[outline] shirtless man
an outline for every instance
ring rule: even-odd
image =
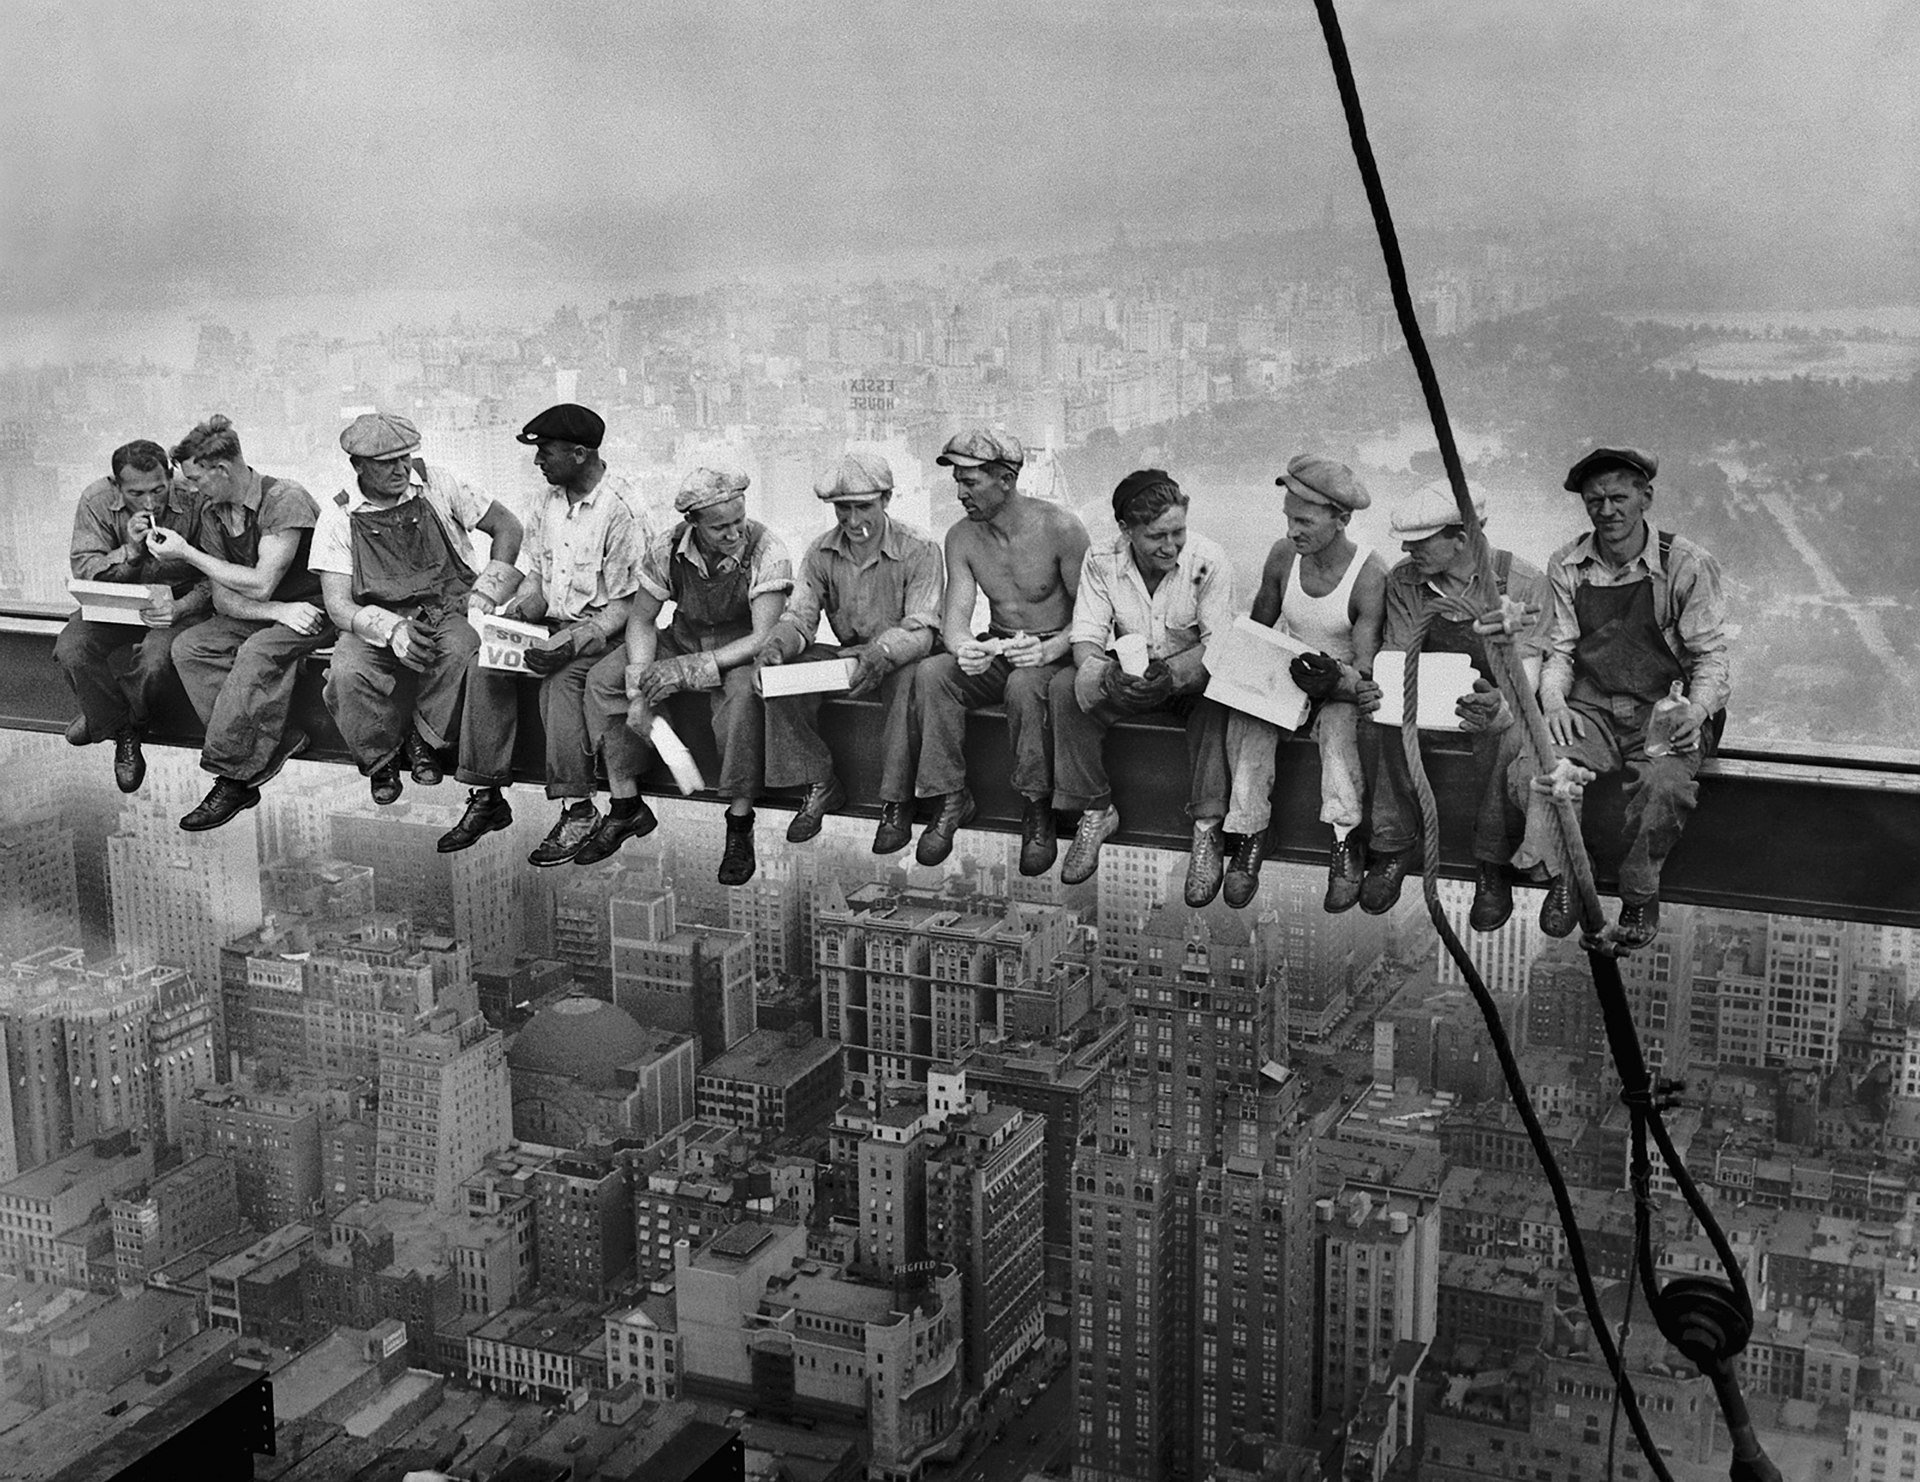
[[[1322,701],[1311,728],[1319,750],[1323,820],[1335,832],[1323,909],[1339,913],[1357,904],[1366,863],[1351,835],[1362,820],[1363,784],[1356,702],[1370,685],[1373,659],[1380,645],[1387,578],[1386,562],[1347,533],[1352,512],[1370,506],[1369,492],[1345,465],[1310,455],[1298,455],[1275,482],[1283,487],[1288,536],[1271,547],[1251,613],[1254,621],[1278,628],[1340,663],[1339,682]],[[1266,853],[1279,728],[1236,711],[1228,722],[1227,749],[1232,785],[1225,831],[1234,841],[1223,888],[1228,904],[1239,909],[1251,902]]]
[[[1025,451],[1010,435],[973,427],[953,435],[936,461],[951,468],[966,519],[949,530],[944,541],[947,583],[941,634],[947,651],[928,658],[919,669],[915,693],[920,749],[915,796],[941,798],[940,812],[919,839],[915,857],[922,865],[937,865],[949,857],[955,833],[975,816],[975,803],[966,783],[963,749],[967,710],[1004,702],[1013,756],[1012,785],[1025,798],[1019,871],[1028,877],[1044,874],[1056,861],[1057,841],[1051,805],[1053,782],[1048,722],[1050,682],[1071,659],[1071,619],[1089,534],[1071,513],[1015,491]],[[989,603],[989,633],[976,638],[970,627],[977,596],[984,591]],[[875,839],[875,852],[904,846],[904,826],[897,840]]]

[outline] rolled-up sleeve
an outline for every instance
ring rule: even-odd
[[[783,593],[791,591],[794,585],[793,567],[788,553],[779,536],[768,530],[754,548],[750,570],[749,599],[768,593]]]
[[[432,469],[430,473],[430,482],[442,493],[454,518],[461,528],[471,531],[476,528],[493,502],[488,496],[475,491],[456,475],[444,469]]]
[[[826,601],[827,583],[825,553],[817,540],[805,552],[780,621],[799,635],[801,649],[814,639]]]
[[[879,635],[875,641],[896,665],[916,661],[931,652],[934,638],[939,631],[944,594],[944,565],[939,547],[930,541],[915,541],[905,556],[907,570],[903,593],[903,614],[898,624]]]
[[[351,575],[353,570],[350,517],[345,508],[332,499],[319,510],[309,551],[308,566],[311,571]]]
[[[1538,689],[1543,704],[1564,700],[1572,688],[1574,651],[1579,635],[1579,626],[1574,601],[1575,586],[1571,566],[1564,556],[1557,554],[1549,560],[1547,582],[1550,607],[1541,647],[1543,665]]]
[[[674,531],[670,530],[647,541],[635,571],[637,588],[644,591],[663,604],[672,599],[670,571],[674,540]]]
[[[1718,562],[1698,546],[1675,551],[1670,575],[1676,628],[1689,677],[1688,697],[1711,715],[1724,708],[1731,693],[1730,642],[1726,596]]]
[[[1090,550],[1084,559],[1074,609],[1071,636],[1072,644],[1088,643],[1103,649],[1109,644],[1113,632],[1114,608],[1108,565],[1098,550]]]

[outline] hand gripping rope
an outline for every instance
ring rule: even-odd
[[[1515,604],[1499,598],[1475,622],[1484,637],[1499,691],[1523,732],[1524,750],[1538,790],[1551,797],[1563,870],[1570,871],[1584,929],[1583,942],[1630,1121],[1630,1180],[1634,1199],[1636,1268],[1660,1332],[1713,1384],[1732,1442],[1731,1482],[1781,1482],[1780,1473],[1758,1442],[1733,1365],[1752,1331],[1752,1303],[1735,1254],[1671,1140],[1662,1116],[1662,1100],[1677,1088],[1653,1085],[1628,1003],[1580,830],[1579,795],[1587,774],[1556,759],[1543,716],[1513,652],[1512,639],[1520,615]],[[1435,929],[1482,1013],[1509,1093],[1551,1189],[1584,1308],[1636,1440],[1656,1479],[1673,1479],[1647,1426],[1622,1355],[1628,1324],[1617,1339],[1599,1303],[1566,1182],[1546,1140],[1497,1007],[1441,907],[1437,893],[1439,830],[1437,805],[1420,756],[1417,726],[1418,659],[1425,633],[1424,622],[1408,650],[1401,739],[1420,806],[1423,826],[1423,896]],[[1481,591],[1497,593],[1489,547],[1477,520],[1434,368],[1420,328],[1377,163],[1372,151],[1334,0],[1314,0],[1387,271],[1397,317],[1416,371],[1449,482],[1476,557]],[[1726,1278],[1686,1277],[1660,1284],[1652,1247],[1649,1136],[1721,1263]]]

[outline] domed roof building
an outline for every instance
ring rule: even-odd
[[[520,1140],[572,1148],[625,1137],[652,1140],[693,1114],[697,1060],[693,1037],[643,1025],[612,1003],[575,992],[536,1012],[507,1049],[513,1104],[513,1133]]]

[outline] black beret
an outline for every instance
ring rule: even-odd
[[[563,403],[548,408],[531,419],[516,437],[517,442],[530,445],[549,440],[598,449],[605,435],[605,422],[599,415],[587,407],[573,403]]]

